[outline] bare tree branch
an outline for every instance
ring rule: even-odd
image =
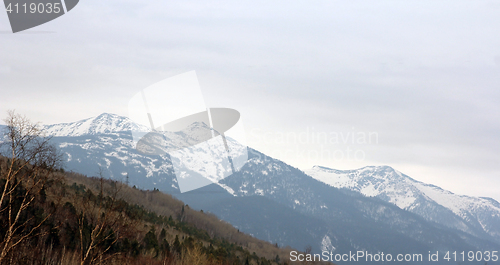
[[[49,217],[50,214],[38,221],[33,217],[23,217],[27,211],[40,196],[41,191],[45,188],[48,180],[61,161],[61,156],[50,142],[50,138],[44,135],[38,124],[30,122],[25,116],[19,115],[13,111],[9,111],[7,119],[5,119],[7,126],[5,133],[1,137],[0,152],[9,158],[8,168],[5,173],[2,170],[0,177],[2,182],[0,200],[0,220],[8,225],[0,243],[0,264],[2,264],[8,255],[13,251],[15,247],[38,233],[37,231]],[[3,219],[6,212],[6,220]],[[21,218],[27,218],[23,222]]]

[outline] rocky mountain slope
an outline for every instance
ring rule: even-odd
[[[267,241],[281,245],[288,245],[303,251],[309,244],[315,254],[324,250],[339,253],[362,250],[374,253],[381,251],[388,253],[426,253],[433,251],[468,251],[500,249],[499,244],[494,242],[495,235],[484,232],[453,211],[433,200],[422,201],[434,207],[434,211],[419,206],[418,197],[412,203],[408,197],[385,199],[380,196],[366,196],[373,187],[369,185],[359,189],[341,189],[321,179],[316,179],[285,163],[248,148],[248,162],[236,173],[204,188],[181,194],[169,154],[145,155],[138,152],[135,148],[130,128],[147,128],[132,124],[127,118],[105,113],[98,117],[75,123],[47,126],[47,131],[54,135],[53,140],[66,156],[66,169],[93,176],[102,172],[104,176],[146,189],[157,189],[171,194],[187,203],[194,208],[212,212],[244,231]],[[395,194],[410,194],[405,186],[393,186]],[[237,149],[238,144],[228,139],[229,149]],[[205,172],[203,163],[198,163],[199,172]],[[448,220],[453,225],[446,225],[437,218]],[[375,170],[373,176],[384,173]],[[390,173],[379,178],[394,176]]]
[[[388,166],[370,166],[355,170],[347,170],[343,171],[316,166],[305,172],[316,179],[334,187],[352,190],[369,197],[376,197],[393,204],[401,208],[417,214],[427,220],[474,235],[500,242],[500,203],[490,198],[478,198],[454,194],[439,187],[418,181]]]

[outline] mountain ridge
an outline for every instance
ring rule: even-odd
[[[85,119],[75,122],[64,123],[48,125],[43,125],[42,128],[48,136],[73,136],[94,135],[98,134],[128,131],[134,130],[139,131],[146,132],[150,130],[147,126],[138,124],[134,122],[129,118],[109,113],[103,113],[97,116]]]
[[[213,212],[224,217],[224,220],[242,228],[245,232],[277,240],[280,245],[288,245],[302,250],[307,237],[316,253],[324,248],[338,251],[361,250],[381,251],[398,250],[402,252],[453,249],[481,249],[490,246],[499,247],[489,238],[485,239],[479,230],[474,234],[462,232],[468,228],[464,221],[453,215],[450,210],[436,204],[431,205],[438,212],[456,219],[450,219],[458,225],[463,225],[462,229],[450,228],[435,222],[430,222],[416,213],[406,211],[380,198],[367,197],[361,193],[328,185],[283,162],[267,156],[248,147],[249,160],[241,170],[211,186],[218,187],[218,190],[185,194],[179,193],[179,189],[169,154],[153,156],[142,155],[135,150],[131,133],[124,131],[116,131],[107,120],[102,118],[100,130],[95,130],[96,134],[83,134],[76,136],[54,136],[53,140],[67,156],[66,166],[71,170],[90,175],[96,174],[102,168],[105,176],[147,189],[159,189],[189,203],[191,207]],[[259,215],[261,211],[269,214],[268,221],[297,212],[293,217],[298,221],[292,225],[297,229],[316,220],[319,230],[308,230],[300,236],[282,226],[259,226],[259,220],[251,217]],[[238,209],[251,202],[256,203],[256,207],[242,212]],[[260,196],[277,203],[269,203],[251,196]],[[232,218],[237,214],[245,214],[247,218]],[[229,148],[235,143],[228,139]],[[283,211],[281,207],[286,207],[291,211]],[[305,220],[308,215],[312,219]],[[110,126],[107,130],[104,125]]]
[[[481,234],[481,230],[492,237],[495,241],[500,242],[500,220],[500,203],[493,199],[455,194],[435,185],[425,183],[414,179],[388,166],[370,166],[352,170],[337,170],[324,167],[316,166],[304,172],[316,179],[334,187],[352,190],[369,197],[377,197],[408,211],[416,213],[430,221],[434,221],[438,223],[477,235]],[[436,218],[430,214],[431,208],[437,204],[452,212],[455,217],[451,216],[447,218]]]

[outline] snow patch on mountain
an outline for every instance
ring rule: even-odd
[[[325,235],[322,240],[321,245],[321,251],[324,252],[334,252],[336,248],[333,246],[330,237],[327,235]]]
[[[104,113],[98,116],[71,123],[65,123],[43,126],[44,132],[49,136],[59,136],[63,137],[72,136],[93,135],[136,130],[135,131],[147,132],[151,130],[147,126],[136,124],[129,118],[107,113]]]
[[[470,213],[479,208],[483,208],[492,211],[492,213],[500,214],[500,208],[498,202],[494,201],[493,199],[469,197],[469,196],[458,195],[435,186],[430,185],[419,182],[416,182],[414,185],[423,193],[429,198],[434,201],[443,206],[451,210],[456,214],[464,218],[466,218]]]
[[[220,187],[224,188],[227,192],[234,196],[235,196],[235,191],[233,189],[226,185],[221,183],[217,183]]]
[[[195,122],[180,131],[151,131],[148,127],[136,124],[127,117],[104,113],[96,117],[72,123],[67,123],[43,126],[46,134],[54,137],[53,139],[65,154],[69,169],[81,167],[76,164],[87,158],[97,167],[107,170],[107,175],[122,178],[129,173],[131,182],[141,187],[149,187],[158,183],[155,179],[161,179],[169,188],[179,189],[177,179],[167,180],[170,176],[184,177],[184,175],[176,171],[186,169],[211,182],[216,183],[222,178],[232,174],[232,166],[237,170],[244,164],[247,151],[246,147],[229,137],[226,138],[228,153],[221,135],[202,122]],[[131,131],[139,132],[143,136],[139,142],[134,141]],[[146,186],[135,182],[140,176],[150,180]],[[88,174],[96,174],[97,168],[81,171]],[[221,185],[225,189],[231,194],[235,193],[230,187]],[[128,168],[133,168],[138,172],[124,172]],[[232,159],[232,164],[229,163],[228,154]]]
[[[305,173],[318,180],[324,183],[337,188],[345,188],[359,192],[368,197],[376,197],[382,194],[390,194],[389,202],[394,204],[403,209],[407,209],[415,203],[417,197],[413,195],[416,189],[406,189],[407,181],[396,171],[389,167],[365,167],[358,170],[348,170],[344,171],[315,166],[310,170],[306,170]],[[392,183],[391,185],[387,185],[388,181]],[[370,175],[370,180],[365,177]]]
[[[476,235],[485,233],[493,237],[496,241],[500,241],[500,203],[490,198],[477,198],[468,196],[458,195],[435,186],[417,181],[388,166],[370,166],[354,170],[337,170],[319,166],[315,166],[311,169],[304,172],[310,176],[324,183],[334,187],[347,189],[358,192],[368,197],[377,197],[401,208],[418,214],[426,219]]]

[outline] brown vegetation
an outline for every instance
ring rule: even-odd
[[[11,152],[0,158],[0,243],[0,265],[7,264],[45,265],[54,264],[67,265],[106,264],[197,265],[228,264],[255,265],[288,264],[290,249],[284,249],[245,234],[213,215],[194,210],[180,201],[158,191],[145,191],[130,187],[125,184],[107,179],[101,174],[97,177],[87,177],[76,173],[57,170],[59,157],[49,142],[33,124],[12,112],[9,117],[7,139],[2,146]]]

